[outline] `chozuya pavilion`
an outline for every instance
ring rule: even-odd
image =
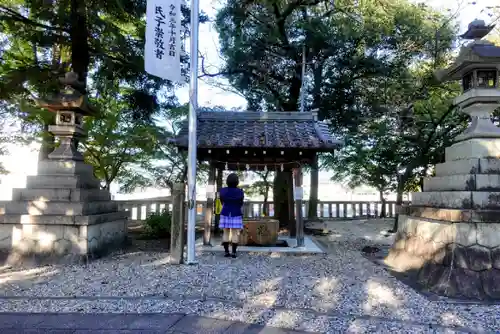
[[[447,69],[436,73],[441,81],[462,80],[463,94],[453,100],[458,109],[471,117],[471,122],[467,130],[455,138],[455,143],[445,150],[445,162],[436,165],[436,176],[425,180],[423,192],[412,194],[412,204],[403,208],[400,227],[395,244],[393,245],[386,262],[399,271],[416,274],[415,278],[421,289],[433,293],[447,296],[474,299],[500,299],[500,130],[491,120],[491,115],[500,105],[499,75],[500,71],[500,48],[482,39],[492,30],[493,26],[486,26],[485,22],[476,20],[469,25],[469,29],[462,37],[473,41],[462,48],[456,61]]]
[[[204,245],[210,245],[216,182],[218,191],[222,185],[222,175],[225,170],[240,171],[268,170],[286,173],[289,182],[286,197],[280,204],[280,218],[285,217],[288,227],[291,237],[296,237],[296,246],[304,246],[304,229],[302,215],[302,166],[315,164],[318,152],[332,152],[340,146],[340,142],[332,137],[327,125],[319,121],[316,113],[312,112],[197,112],[197,160],[209,162],[210,168],[207,192],[207,205],[205,209],[205,224]],[[245,221],[245,228],[240,239],[240,245],[250,244],[249,235],[252,243],[263,244],[276,244],[278,233],[278,221],[271,219]],[[176,138],[171,141],[181,150],[188,150],[188,125],[186,121]],[[295,211],[293,204],[295,198]]]

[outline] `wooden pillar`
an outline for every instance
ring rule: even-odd
[[[221,188],[222,188],[223,169],[222,168],[218,168],[217,170],[216,177],[216,198],[219,198]],[[215,229],[217,229],[219,228],[220,216],[221,215],[217,214],[215,216]]]
[[[173,208],[172,212],[171,233],[170,247],[171,261],[172,264],[183,264],[184,242],[185,233],[184,224],[185,213],[184,211],[185,183],[178,183],[174,185],[172,195],[172,200]]]
[[[296,229],[296,233],[297,247],[304,247],[304,223],[302,209],[303,194],[302,181],[303,179],[302,168],[296,168],[293,172],[295,186],[294,188],[295,210]]]
[[[206,205],[204,215],[204,224],[203,245],[211,245],[211,232],[213,215],[214,209],[215,189],[216,167],[211,163],[208,176],[208,182],[206,192]]]
[[[286,189],[288,217],[289,222],[288,223],[290,236],[295,238],[296,234],[296,223],[295,216],[294,211],[295,213],[294,196],[293,178],[293,174],[289,169],[286,173]]]

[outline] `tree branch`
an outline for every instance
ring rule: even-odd
[[[32,20],[3,5],[0,5],[0,12],[5,12],[6,16],[14,20],[15,21],[24,23],[31,26],[46,29],[51,31],[55,31],[69,33],[69,30],[59,27],[46,25]]]

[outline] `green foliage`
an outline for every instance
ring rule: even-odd
[[[175,183],[187,182],[187,151],[178,151],[177,147],[170,143],[169,139],[174,138],[179,132],[182,124],[186,122],[189,109],[188,103],[184,105],[170,109],[165,112],[166,116],[161,125],[162,126],[158,141],[154,148],[153,154],[148,157],[148,159],[140,160],[133,168],[126,171],[120,179],[121,187],[120,192],[129,193],[139,189],[149,188],[168,189],[172,190]],[[197,181],[202,183],[207,182],[209,166],[207,163],[202,163],[198,162],[197,169]],[[218,106],[212,107],[201,107],[198,111],[224,112],[225,108]]]
[[[84,83],[91,100],[96,99],[98,104],[107,104],[101,101],[119,99],[122,108],[120,121],[126,122],[139,121],[153,123],[155,116],[161,116],[163,110],[174,106],[178,103],[173,90],[177,87],[173,83],[147,74],[144,69],[145,20],[146,0],[134,1],[127,0],[107,1],[85,0],[36,0],[32,1],[14,0],[0,0],[0,99],[13,106],[11,116],[15,118],[20,117],[23,124],[23,135],[29,139],[43,138],[42,159],[51,151],[51,137],[47,130],[48,125],[53,124],[53,114],[36,107],[36,100],[41,97],[45,97],[59,89],[58,78],[71,69],[76,72]],[[186,32],[181,38],[187,37],[190,12],[188,8],[182,6],[182,24]],[[187,57],[182,57],[182,70],[186,75],[189,61]],[[208,18],[202,12],[199,22],[204,23]]]
[[[101,118],[87,118],[85,124],[89,137],[82,145],[84,149],[84,156],[87,163],[93,165],[96,177],[102,181],[103,188],[108,189],[113,181],[125,178],[141,163],[147,163],[155,153],[158,146],[159,141],[163,139],[163,130],[150,122],[140,120],[130,121],[123,109],[127,106],[121,97],[116,99],[99,99],[95,101],[104,111]]]
[[[143,233],[144,237],[151,238],[166,238],[170,237],[171,230],[172,216],[170,212],[166,209],[158,213],[152,213],[147,217],[143,226]]]

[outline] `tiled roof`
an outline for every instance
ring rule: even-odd
[[[264,113],[248,112],[197,112],[197,139],[198,148],[222,148],[231,147],[254,148],[290,148],[313,149],[319,151],[330,151],[340,146],[340,142],[332,137],[327,125],[317,120],[316,114],[308,112],[270,112]],[[188,124],[185,122],[176,138],[171,141],[180,148],[188,148]]]

